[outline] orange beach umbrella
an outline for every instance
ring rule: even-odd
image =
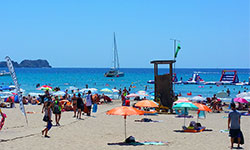
[[[198,111],[197,115],[198,115],[199,115],[200,111],[204,111],[211,112],[212,110],[207,106],[203,104],[199,103],[193,103],[194,105],[198,107]],[[197,121],[198,123],[198,118],[200,117],[197,116]]]
[[[196,106],[197,106],[199,111],[206,111],[211,112],[212,110],[207,106],[203,104],[199,103],[192,103]]]
[[[135,104],[135,106],[140,107],[159,107],[154,101],[148,100],[141,100],[143,101],[139,101],[139,102]]]
[[[124,106],[119,106],[121,107],[117,107],[110,110],[105,113],[108,115],[119,115],[124,116],[124,120],[125,132],[125,140],[126,138],[126,116],[135,115],[143,115],[144,113],[144,112],[132,107]]]

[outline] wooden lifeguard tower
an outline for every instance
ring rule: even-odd
[[[163,109],[167,110],[172,108],[172,107],[174,100],[173,81],[172,82],[173,76],[173,63],[177,62],[174,60],[156,60],[149,63],[154,64],[154,69],[155,93],[155,101],[159,103],[158,113],[159,112]],[[169,66],[169,73],[168,73],[161,75],[158,74],[158,64],[168,64]]]

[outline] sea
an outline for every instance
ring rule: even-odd
[[[25,95],[31,93],[39,93],[44,92],[37,90],[36,86],[37,84],[44,85],[49,85],[53,87],[60,87],[61,90],[64,90],[72,86],[76,87],[80,89],[85,88],[87,84],[89,88],[95,88],[99,89],[108,88],[112,89],[115,88],[117,89],[126,87],[128,90],[130,86],[131,92],[132,94],[140,90],[144,90],[146,89],[149,93],[154,91],[154,85],[146,82],[150,80],[154,80],[154,68],[122,68],[119,70],[125,73],[125,77],[120,77],[112,78],[104,77],[104,73],[110,69],[108,68],[16,68],[15,70],[20,87],[25,90]],[[192,96],[201,95],[204,97],[211,97],[215,94],[220,91],[229,89],[231,93],[231,97],[235,97],[239,92],[248,91],[250,90],[250,86],[248,85],[240,86],[242,85],[194,85],[174,84],[174,90],[176,94],[180,94],[185,97],[190,97],[186,94],[192,91]],[[222,73],[222,69],[186,68],[175,68],[173,73],[176,73],[178,79],[182,78],[182,81],[186,81],[192,77],[193,73],[198,72],[201,78],[207,82],[210,81],[219,81]],[[237,72],[240,82],[248,82],[250,75],[250,69],[225,69],[228,70],[237,70]],[[12,85],[13,83],[11,76],[0,76],[0,85]],[[164,74],[169,72],[168,68],[159,68],[159,74]],[[0,70],[4,70],[8,71],[7,67]]]

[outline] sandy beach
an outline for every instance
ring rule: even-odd
[[[26,112],[35,112],[32,114],[27,114],[28,120],[29,122],[27,127],[24,116],[21,113],[17,104],[15,109],[2,109],[3,112],[6,113],[7,117],[4,127],[0,133],[0,150],[18,149],[31,150],[52,149],[101,149],[150,149],[197,150],[203,149],[210,150],[220,150],[229,149],[230,142],[229,141],[228,133],[221,133],[220,130],[227,129],[227,119],[223,117],[228,115],[225,113],[208,113],[206,119],[200,119],[200,123],[213,131],[207,131],[200,133],[188,133],[176,132],[173,130],[180,130],[184,122],[183,118],[175,118],[175,115],[140,116],[129,116],[127,119],[127,136],[133,135],[137,141],[143,142],[146,141],[163,141],[169,143],[165,146],[146,145],[142,146],[126,146],[114,145],[117,143],[124,141],[124,120],[122,116],[109,116],[105,114],[106,111],[120,105],[120,101],[117,100],[110,104],[99,105],[97,113],[93,113],[91,117],[83,116],[83,120],[78,120],[72,118],[73,112],[63,112],[61,122],[61,126],[53,126],[49,132],[50,138],[45,138],[41,135],[41,131],[45,126],[45,122],[42,121],[43,114],[41,112],[41,106],[26,105]],[[250,149],[250,130],[248,126],[250,122],[249,118],[242,115],[241,126],[245,139],[244,149]],[[134,120],[143,118],[145,117],[160,121],[160,122],[149,123],[143,122],[135,122]],[[186,120],[186,125],[192,120],[196,120],[196,116],[195,111],[189,112],[195,117]]]

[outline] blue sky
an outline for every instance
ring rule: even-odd
[[[84,1],[77,0],[73,1],[55,0],[51,1],[47,0],[25,0],[22,1],[0,1],[0,49],[2,60],[8,55],[14,60],[19,62],[24,59],[47,59],[53,67],[111,67],[112,55],[113,32],[116,32],[120,65],[122,68],[149,68],[154,66],[149,61],[160,59],[173,59],[173,42],[169,38],[176,38],[181,40],[181,50],[177,58],[176,68],[250,68],[250,50],[249,46],[250,26],[249,22],[250,14],[250,5],[248,0],[212,0],[208,1],[198,0],[180,0],[176,1],[164,0],[112,0],[98,1],[94,0]]]

